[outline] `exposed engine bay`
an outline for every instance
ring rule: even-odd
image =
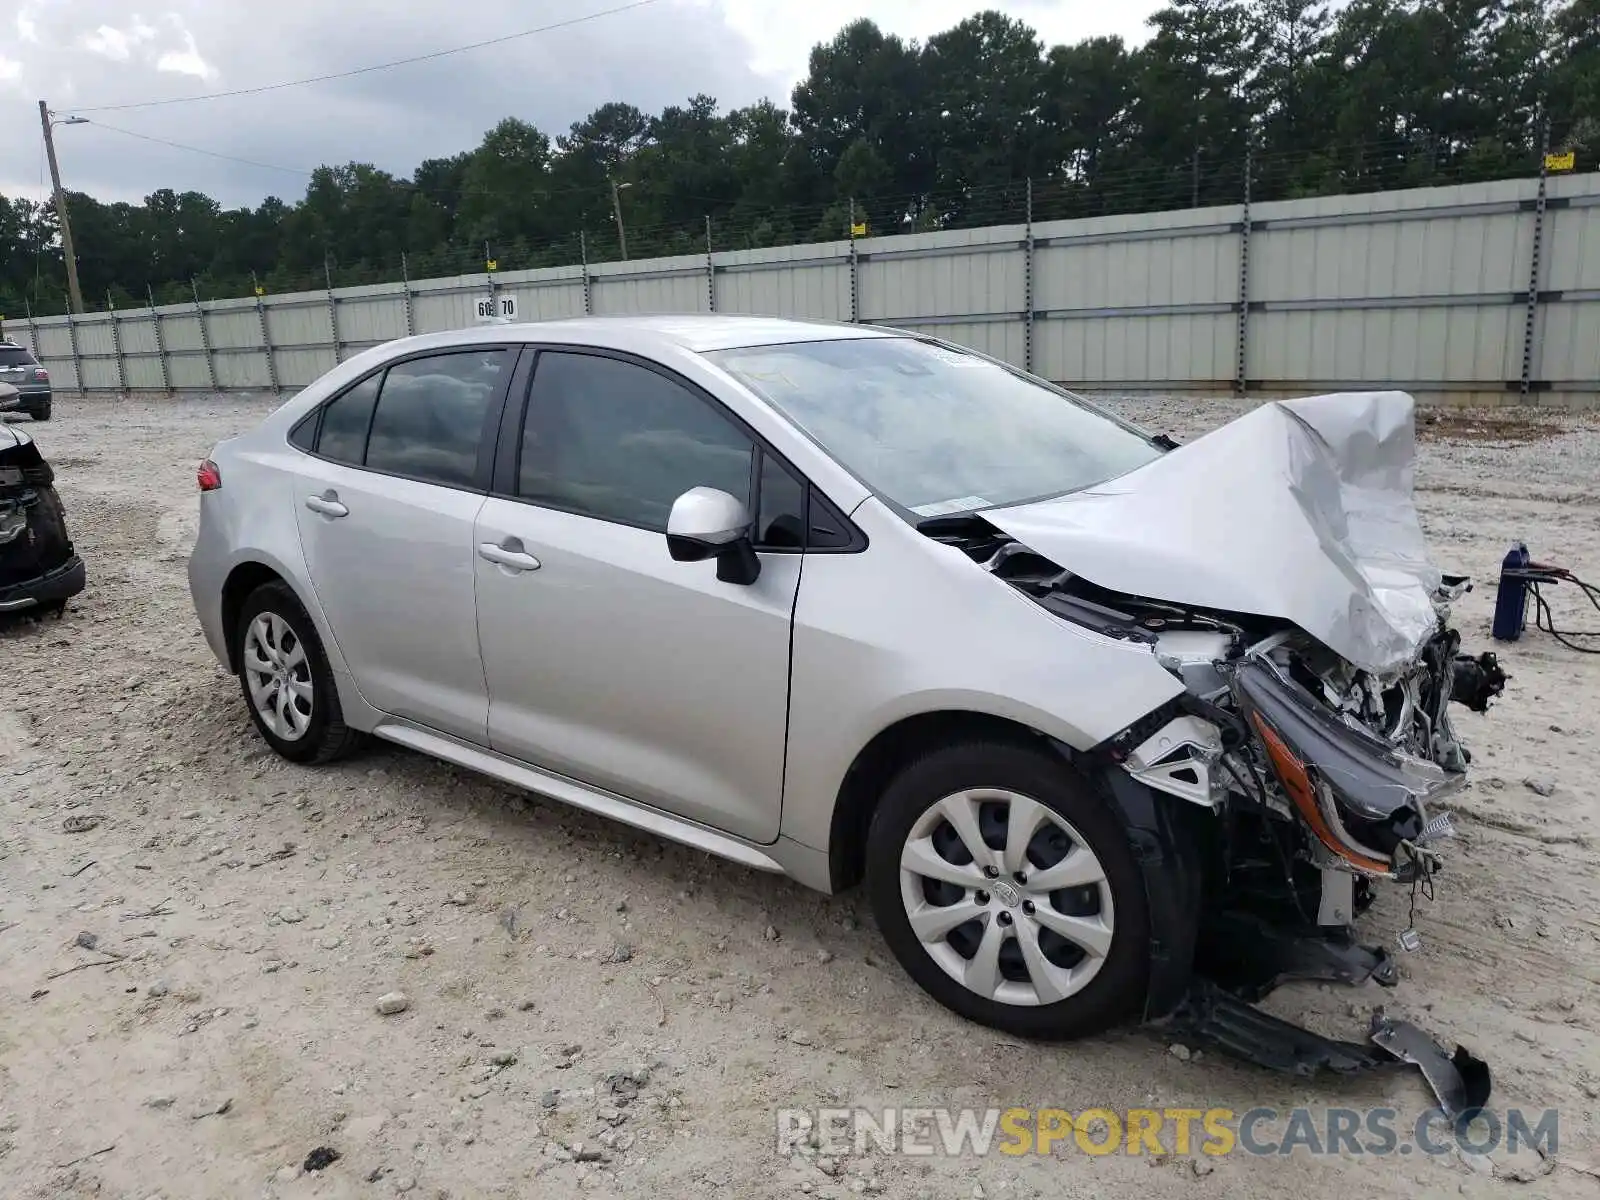
[[[1109,637],[1144,645],[1185,686],[1185,694],[1127,729],[1103,749],[1131,774],[1153,789],[1205,807],[1225,818],[1243,811],[1269,822],[1288,855],[1323,872],[1402,881],[1431,877],[1441,862],[1433,846],[1451,832],[1448,817],[1433,807],[1464,785],[1471,756],[1450,719],[1453,702],[1484,713],[1507,679],[1492,652],[1474,657],[1461,652],[1459,634],[1449,626],[1449,604],[1471,586],[1465,579],[1450,579],[1437,595],[1437,628],[1408,667],[1383,676],[1359,669],[1284,622],[1120,595],[1083,580],[1000,533],[979,515],[923,526],[932,537],[958,546],[997,576],[1063,618]],[[1343,926],[1355,915],[1351,906],[1333,906],[1318,923]]]
[[[1395,986],[1399,974],[1386,949],[1358,944],[1353,927],[1385,879],[1409,889],[1412,913],[1445,864],[1440,845],[1455,832],[1443,803],[1465,785],[1471,755],[1451,719],[1454,705],[1483,714],[1508,681],[1493,653],[1467,654],[1450,622],[1451,607],[1472,585],[1435,569],[1411,499],[1415,447],[1412,400],[1400,393],[1319,397],[1265,405],[1186,447],[1167,440],[1163,458],[1109,483],[1043,501],[926,520],[917,526],[1073,626],[1147,650],[1182,686],[1181,692],[1091,752],[1104,768],[1179,806],[1171,813],[1139,816],[1140,801],[1118,800],[1137,840],[1181,845],[1145,876],[1155,911],[1164,902],[1190,945],[1152,961],[1154,997],[1146,1018],[1249,1061],[1287,1071],[1364,1070],[1401,1060],[1421,1066],[1445,1105],[1481,1105],[1488,1093],[1488,1069],[1460,1047],[1454,1057],[1413,1026],[1376,1014],[1367,1046],[1331,1041],[1249,1007],[1281,983],[1295,978]],[[1421,936],[1408,927],[1399,945],[1415,951]],[[1165,877],[1197,874],[1170,887]]]

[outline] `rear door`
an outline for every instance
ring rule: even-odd
[[[290,441],[309,452],[300,459],[295,508],[309,573],[342,654],[365,700],[384,712],[485,745],[488,701],[475,624],[473,527],[485,495],[500,410],[518,356],[514,348],[491,346],[433,351],[398,361],[347,388],[294,430]]]
[[[668,513],[677,495],[699,485],[719,488],[749,502],[763,455],[752,437],[717,400],[656,365],[604,353],[561,350],[540,353],[514,454],[502,449],[502,477],[478,518],[477,612],[490,695],[489,736],[493,749],[583,782],[753,841],[775,840],[780,819],[788,704],[790,629],[804,558],[797,548],[763,551],[761,576],[750,586],[720,583],[714,562],[674,563],[664,541]]]

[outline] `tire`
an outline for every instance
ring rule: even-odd
[[[868,893],[881,931],[900,964],[931,997],[961,1016],[1012,1035],[1043,1040],[1066,1040],[1093,1035],[1141,1015],[1148,985],[1150,924],[1144,886],[1123,821],[1068,764],[1040,749],[998,741],[958,744],[933,751],[905,766],[883,795],[869,828],[866,859]],[[957,847],[966,845],[946,814],[971,815],[966,832],[980,840],[997,876],[983,885],[982,859]],[[1013,815],[1035,835],[1020,846],[1021,860],[1002,851]],[[1047,892],[1030,890],[1081,878],[1092,881]],[[906,862],[952,877],[934,883]],[[957,920],[956,911],[974,914],[942,935],[939,928]],[[1019,860],[1026,885],[1007,872]],[[913,928],[913,907],[928,942]],[[1081,943],[1060,936],[1061,929],[1083,939]]]
[[[309,765],[330,763],[353,752],[364,740],[364,735],[344,724],[337,688],[317,631],[292,590],[279,580],[257,588],[245,599],[236,629],[239,677],[246,706],[259,733],[279,755],[293,762]],[[284,686],[290,685],[290,696],[281,704]],[[263,707],[272,714],[270,724]],[[266,669],[254,670],[256,662]]]
[[[35,422],[47,422],[51,420],[52,412],[52,400],[46,400],[30,409],[30,414]]]

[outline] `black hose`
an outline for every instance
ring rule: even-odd
[[[1509,570],[1503,573],[1508,577],[1522,580],[1536,610],[1535,623],[1538,629],[1552,637],[1559,644],[1580,654],[1600,654],[1600,646],[1587,646],[1579,644],[1571,639],[1600,638],[1600,630],[1556,630],[1552,609],[1542,593],[1542,585],[1549,584],[1569,583],[1580,589],[1596,610],[1600,612],[1600,589],[1589,584],[1562,568],[1532,569],[1526,570]]]

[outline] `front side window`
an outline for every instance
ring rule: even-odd
[[[521,443],[517,496],[583,515],[664,532],[673,503],[683,493],[699,485],[719,489],[750,503],[753,443],[747,436],[703,398],[663,374],[629,362],[595,355],[567,352],[544,352],[538,359]]]
[[[758,547],[781,549],[800,549],[806,546],[805,514],[806,510],[806,487],[786,467],[770,454],[762,454],[755,525],[755,542]]]
[[[476,480],[479,448],[488,411],[513,360],[506,350],[489,349],[441,354],[397,363],[386,372],[372,419],[364,464],[369,468],[446,486],[471,487]],[[328,435],[325,416],[323,438]]]
[[[983,359],[916,338],[890,337],[805,342],[714,351],[706,356],[769,402],[875,491],[917,518],[956,514],[1075,491],[1115,478],[1159,457],[1162,452],[1140,433],[1059,392]]]

